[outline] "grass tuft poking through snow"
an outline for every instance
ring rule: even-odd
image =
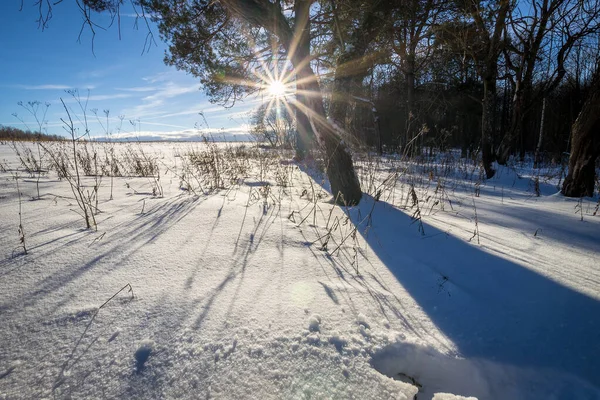
[[[566,199],[556,191],[565,171],[555,164],[533,170],[532,163],[498,167],[495,178],[483,181],[479,165],[453,151],[410,158],[356,154],[356,167],[365,195],[357,207],[334,206],[320,159],[311,166],[295,164],[289,152],[265,150],[249,144],[100,143],[79,141],[74,143],[43,143],[48,154],[38,154],[35,144],[0,145],[0,398],[287,399],[548,399],[600,398],[600,349],[597,345],[600,328],[600,219],[597,198]],[[83,229],[84,213],[81,194],[93,229]],[[18,228],[26,233],[27,254],[22,249]],[[43,158],[48,169],[41,173],[37,159]],[[124,292],[135,286],[135,298]]]

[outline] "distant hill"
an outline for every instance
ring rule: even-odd
[[[0,140],[4,141],[6,140],[29,141],[35,141],[39,140],[44,141],[58,141],[65,140],[65,138],[57,135],[50,135],[38,132],[33,132],[29,130],[25,131],[17,128],[6,126],[0,125]]]

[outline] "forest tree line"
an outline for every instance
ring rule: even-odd
[[[64,140],[65,138],[61,136],[32,131],[30,130],[23,130],[18,128],[7,126],[0,125],[0,141],[55,141]]]

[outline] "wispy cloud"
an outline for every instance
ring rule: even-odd
[[[141,121],[139,124],[142,126],[148,125],[153,126],[162,126],[166,127],[175,128],[188,129],[188,127],[179,125],[163,123],[149,122],[145,121]]]
[[[15,85],[15,87],[26,90],[65,90],[70,89],[73,87],[71,86],[64,85],[48,84],[45,84],[41,85]]]
[[[78,78],[84,81],[89,80],[94,80],[106,77],[113,74],[118,71],[123,69],[125,65],[117,64],[112,64],[102,68],[94,69],[89,69],[83,70],[76,74],[77,78]]]
[[[80,94],[80,99],[82,102],[89,101],[101,101],[118,99],[129,98],[133,96],[130,94],[126,94],[120,93],[118,94],[96,95],[90,95],[89,97],[83,94]],[[65,99],[65,102],[78,102],[73,96],[69,98]]]
[[[11,126],[17,126],[21,127],[22,126],[26,128],[26,129],[30,128],[34,128],[37,129],[37,122],[35,121],[23,121],[25,122],[19,121],[8,121],[6,122],[0,122],[0,125]],[[60,122],[55,122],[51,123],[44,123],[42,129],[47,128],[60,127],[64,126],[64,124]]]
[[[234,112],[229,108],[211,103],[205,102],[196,104],[183,110],[169,113],[159,113],[155,115],[145,117],[144,120],[150,120],[162,118],[166,118],[180,116],[198,115],[202,113],[207,118],[218,115],[225,114],[230,118],[247,117],[251,111],[264,102],[260,99],[252,99],[244,102],[240,102],[237,109],[238,111]],[[241,106],[242,110],[238,110]]]
[[[259,107],[252,107],[254,108],[247,109],[233,113],[231,113],[228,115],[230,119],[241,118],[246,118],[251,116],[252,112],[253,112]]]
[[[161,114],[145,118],[145,120],[150,120],[162,118],[168,118],[178,116],[198,115],[202,113],[206,115],[210,113],[217,113],[223,111],[229,111],[221,106],[214,106],[210,104],[201,103],[189,108],[185,110],[176,112],[168,113],[161,113]]]
[[[115,90],[133,92],[146,92],[158,90],[158,87],[154,86],[144,86],[142,87],[120,88],[115,88]]]
[[[173,75],[170,71],[164,71],[166,72],[161,72],[150,76],[142,77],[142,81],[143,80],[150,83],[164,82],[169,80]]]
[[[177,84],[171,81],[168,81],[157,88],[155,92],[142,98],[142,103],[130,109],[124,110],[124,114],[136,118],[142,118],[150,116],[157,116],[161,117],[169,112],[165,110],[165,101],[185,94],[197,92],[200,88],[200,84],[186,85]]]
[[[193,86],[185,85],[178,85],[172,82],[169,82],[154,94],[143,98],[144,101],[154,101],[164,99],[172,98],[183,94],[195,92],[200,89],[200,85],[191,85]]]

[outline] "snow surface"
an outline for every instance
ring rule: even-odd
[[[160,159],[164,197],[153,196],[151,178],[115,178],[113,200],[109,200],[110,178],[102,179],[97,231],[85,229],[68,185],[51,172],[40,179],[41,200],[34,200],[36,177],[19,170],[23,220],[29,254],[22,254],[18,233],[18,199],[14,177],[19,165],[11,147],[0,144],[0,160],[7,169],[0,176],[0,398],[119,398],[414,399],[593,399],[600,398],[600,217],[592,215],[598,199],[567,199],[556,193],[556,177],[541,180],[539,198],[534,194],[531,169],[499,168],[496,179],[481,181],[476,170],[448,165],[443,159],[413,165],[389,159],[356,162],[366,196],[359,206],[346,209],[333,205],[323,177],[282,160],[268,172],[259,166],[227,189],[194,195],[182,190],[176,167],[187,148],[184,144],[146,144],[147,151]],[[421,220],[412,219],[416,209],[408,192],[412,184],[417,190]],[[278,186],[275,175],[283,169],[291,176],[289,187]],[[133,295],[125,289],[103,307],[99,307],[129,282]],[[393,176],[393,186],[383,185],[390,172],[410,170]]]

